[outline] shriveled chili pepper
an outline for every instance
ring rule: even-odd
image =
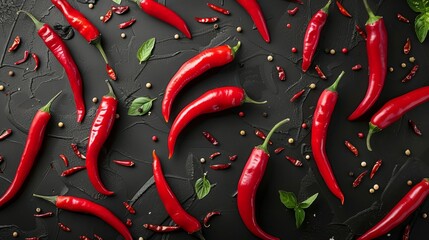
[[[12,52],[16,50],[19,46],[21,42],[21,40],[20,36],[16,36],[14,39],[14,40],[11,46],[8,48],[8,52]]]
[[[361,37],[366,41],[367,39],[367,35],[363,29],[358,25],[356,24],[355,26],[356,30]]]
[[[370,179],[372,179],[375,175],[377,171],[378,171],[382,164],[382,160],[380,159],[381,160],[377,160],[372,169],[370,175]]]
[[[101,181],[100,176],[98,170],[98,156],[101,149],[104,143],[107,139],[115,122],[117,106],[118,102],[111,86],[106,80],[109,90],[108,94],[103,97],[101,102],[98,108],[90,130],[90,132],[87,149],[86,164],[88,176],[90,181],[96,190],[100,193],[107,195],[111,195],[115,193],[108,190]]]
[[[344,196],[334,176],[326,151],[326,141],[330,120],[338,98],[338,94],[336,90],[339,82],[344,74],[344,70],[332,85],[323,91],[320,96],[314,113],[312,125],[311,138],[311,146],[316,165],[321,175],[331,192],[344,204]]]
[[[404,83],[410,81],[415,75],[419,68],[419,65],[417,64],[415,65],[414,65],[412,69],[411,68],[410,72],[400,81]]]
[[[219,18],[217,17],[203,17],[205,18],[199,17],[195,17],[195,20],[200,23],[212,23],[217,22]]]
[[[189,234],[194,234],[201,239],[204,239],[201,232],[201,225],[199,221],[188,213],[183,208],[168,184],[164,176],[160,160],[156,153],[153,149],[153,173],[156,187],[160,198],[166,210],[166,211],[175,223],[182,228]]]
[[[256,146],[253,149],[243,169],[238,183],[237,192],[237,205],[240,216],[247,229],[256,236],[262,239],[269,240],[275,240],[280,239],[265,232],[258,224],[256,219],[255,204],[255,200],[258,188],[264,174],[270,155],[268,149],[268,143],[275,131],[284,124],[291,120],[287,118],[274,125],[268,134],[262,145]]]
[[[21,156],[21,159],[17,168],[15,176],[10,185],[0,198],[0,208],[7,203],[18,193],[21,188],[34,165],[38,153],[41,147],[45,133],[46,128],[51,116],[50,112],[50,108],[54,100],[58,97],[61,92],[60,92],[52,98],[47,104],[39,109],[34,116],[31,124],[29,130],[24,149]]]
[[[336,4],[341,14],[347,17],[351,18],[352,16],[347,10],[341,3],[340,1],[336,0]]]
[[[104,16],[102,21],[104,22],[102,23],[105,23],[110,20],[113,14],[113,11],[110,9],[109,9]]]
[[[386,216],[370,229],[356,240],[365,240],[376,239],[376,238],[384,235],[397,226],[409,217],[424,201],[429,193],[429,179],[424,178],[421,182],[417,184],[405,194],[405,195],[391,210]]]
[[[86,156],[82,154],[78,148],[77,144],[73,143],[71,143],[71,147],[76,156],[84,160],[86,160]]]
[[[316,72],[321,79],[326,80],[327,78],[325,74],[323,72],[319,66],[320,65],[316,65],[315,68]]]
[[[38,55],[35,53],[33,53],[31,54],[34,61],[35,62],[35,66],[33,70],[35,71],[39,68],[40,62]]]
[[[65,0],[50,0],[60,11],[64,16],[71,26],[78,31],[87,42],[95,46],[99,51],[105,62],[106,66],[106,70],[114,72],[110,65],[101,43],[101,35],[99,31],[84,15],[74,8]],[[116,74],[108,73],[109,77],[113,80],[116,80]]]
[[[111,9],[114,13],[119,15],[123,14],[129,10],[129,6],[112,6]]]
[[[113,162],[119,165],[128,167],[132,167],[136,164],[133,161],[129,160],[113,160]]]
[[[363,178],[368,172],[368,170],[365,171],[358,175],[358,177],[354,180],[352,185],[354,188],[358,186],[362,182]]]
[[[233,161],[237,160],[238,156],[239,155],[231,155],[230,157],[229,155],[229,160],[232,161]]]
[[[68,167],[69,166],[69,162],[67,157],[63,154],[60,154],[59,156],[63,161],[65,166]]]
[[[209,225],[208,223],[214,215],[215,216],[221,215],[221,212],[217,211],[211,211],[213,212],[208,212],[204,218],[203,221],[204,228],[205,226],[206,228],[210,227],[210,223]]]
[[[37,20],[34,16],[27,12],[20,10],[18,13],[22,12],[28,15],[34,23],[40,37],[64,69],[68,78],[70,86],[72,90],[76,107],[77,115],[77,122],[81,123],[85,115],[85,104],[83,98],[83,89],[81,76],[78,68],[67,46],[58,34],[47,24],[41,22]]]
[[[308,70],[310,66],[315,52],[318,44],[321,32],[327,20],[329,7],[331,3],[331,0],[329,0],[327,4],[321,9],[313,15],[306,29],[303,42],[303,50],[302,71],[305,72]]]
[[[288,14],[292,16],[293,16],[298,12],[299,8],[297,7],[295,7],[295,8],[287,10]]]
[[[209,157],[210,159],[214,159],[216,157],[221,155],[221,153],[219,152],[216,152],[212,153]]]
[[[166,226],[151,224],[143,224],[143,227],[152,231],[159,233],[163,233],[176,231],[180,229],[181,229],[181,227],[176,225],[174,226]]]
[[[406,42],[404,45],[403,50],[404,54],[409,54],[409,53],[411,49],[411,41],[409,37],[408,39],[407,37]]]
[[[345,141],[345,145],[347,148],[348,149],[356,156],[360,155],[359,154],[359,151],[358,150],[353,144],[346,140]]]
[[[93,235],[95,239],[99,240],[103,240],[104,239],[100,236],[94,233]]]
[[[300,167],[302,166],[302,162],[301,161],[294,158],[290,156],[285,156],[285,158],[289,161],[295,166]]]
[[[30,53],[27,49],[26,51],[25,49],[23,58],[15,62],[14,61],[14,65],[19,65],[27,61]]]
[[[86,236],[82,235],[78,237],[80,238],[78,239],[83,240],[89,240],[91,239]]]
[[[226,15],[230,15],[230,11],[222,7],[215,5],[211,3],[207,3],[207,6],[213,10],[223,14]]]
[[[0,135],[0,141],[5,139],[11,135],[12,133],[12,129],[5,129],[7,130],[3,130]]]
[[[66,232],[70,232],[72,230],[70,228],[62,223],[59,222],[58,225],[60,229]]]
[[[407,112],[415,107],[428,101],[429,101],[429,86],[425,86],[414,90],[397,97],[390,100],[377,111],[372,117],[369,123],[369,130],[366,141],[368,150],[372,151],[370,143],[371,136],[375,133],[380,131],[389,126],[393,123],[399,119]]]
[[[230,163],[226,163],[224,164],[218,164],[210,165],[209,167],[214,170],[222,170],[230,168],[232,164]]]
[[[137,19],[133,18],[129,20],[118,25],[118,26],[120,29],[124,29],[129,27],[135,23],[137,21],[135,20]]]
[[[409,224],[407,224],[405,228],[403,233],[402,240],[409,240],[411,228],[411,225]]]
[[[361,69],[362,69],[362,65],[358,64],[356,64],[356,65],[352,67],[353,72],[354,71],[357,71]]]
[[[136,212],[134,208],[129,203],[125,202],[123,202],[124,207],[127,209],[130,214],[135,214]]]
[[[61,174],[62,177],[70,176],[71,175],[82,170],[86,169],[86,166],[77,166],[70,168],[63,171]]]
[[[129,227],[131,227],[133,224],[132,220],[128,218],[129,219],[127,219],[125,224]]]
[[[162,113],[166,122],[168,122],[173,101],[182,88],[190,82],[205,72],[213,68],[222,66],[227,64],[234,60],[235,55],[241,45],[241,42],[238,42],[236,46],[232,47],[228,45],[223,45],[207,49],[201,52],[189,60],[184,63],[174,75],[169,82],[166,88],[162,104]]]
[[[267,139],[266,138],[266,136],[264,132],[258,129],[255,129],[255,135],[263,140]],[[270,146],[272,143],[272,141],[269,141]]]
[[[219,143],[215,137],[211,134],[208,132],[204,131],[203,133],[202,131],[203,136],[211,143],[216,146],[220,144]]]
[[[29,237],[25,238],[25,240],[40,240],[40,238],[38,237]]]
[[[303,89],[301,90],[296,93],[291,97],[290,102],[293,102],[300,98],[305,92],[305,89]]]
[[[89,200],[82,198],[71,196],[45,196],[34,194],[32,195],[50,202],[56,206],[57,208],[69,211],[82,213],[91,215],[95,216],[99,218],[108,224],[121,234],[125,240],[131,240],[133,239],[128,229],[122,221],[118,218],[108,209],[103,206]]]
[[[279,66],[276,66],[276,71],[277,69],[278,73],[279,80],[283,81],[286,80],[286,76],[285,72],[283,68]]]
[[[236,2],[240,4],[250,16],[252,19],[257,29],[264,40],[264,41],[268,43],[270,42],[270,38],[268,29],[261,9],[260,6],[256,0],[236,0]]]
[[[54,213],[52,212],[44,212],[46,213],[41,213],[35,214],[32,216],[41,218],[50,217],[54,215]]]
[[[416,135],[421,136],[422,136],[422,132],[421,131],[415,122],[411,120],[408,120],[408,124],[409,126],[413,131]]]
[[[409,23],[410,22],[409,19],[408,19],[401,14],[399,13],[397,13],[397,19],[402,22]]]
[[[116,74],[113,69],[109,64],[106,64],[106,71],[110,79],[115,80],[117,79]]]
[[[365,25],[368,36],[366,43],[369,71],[368,87],[365,96],[358,106],[348,118],[350,120],[355,120],[360,117],[371,108],[378,98],[382,90],[387,72],[387,58],[388,50],[387,52],[388,40],[387,33],[383,18],[380,16],[375,16],[368,4],[366,0],[364,0],[365,7],[368,13],[369,17]]]
[[[169,133],[168,140],[169,158],[171,158],[174,152],[174,149],[177,138],[182,130],[194,119],[198,116],[204,114],[217,112],[234,107],[240,106],[244,103],[262,104],[266,102],[257,102],[253,100],[248,97],[243,89],[238,87],[232,86],[227,86],[213,89],[208,91],[189,104],[184,108],[181,111],[176,118],[172,125]]]
[[[274,152],[276,154],[280,153],[281,152],[286,148],[283,147],[279,147],[275,149]]]

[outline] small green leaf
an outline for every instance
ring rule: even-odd
[[[280,197],[280,201],[284,204],[286,208],[293,209],[298,205],[297,199],[294,193],[292,192],[288,192],[281,190],[279,190]]]
[[[311,204],[315,201],[318,196],[318,193],[315,194],[311,196],[307,199],[299,204],[299,207],[305,209],[311,206]]]
[[[201,178],[197,179],[197,180],[195,183],[195,190],[198,199],[202,199],[209,194],[209,193],[211,189],[211,185],[208,179],[204,176]]]
[[[407,0],[407,2],[410,7],[413,11],[421,13],[428,12],[429,10],[429,0]]]
[[[155,45],[155,38],[150,38],[141,45],[137,52],[137,59],[138,59],[140,64],[145,61],[148,60],[150,56]]]
[[[299,228],[302,224],[304,222],[305,216],[305,212],[302,208],[298,207],[294,209],[295,213],[296,227]]]
[[[415,31],[418,38],[421,43],[425,40],[426,37],[429,30],[429,12],[425,12],[418,15],[415,20]]]
[[[130,106],[128,110],[128,115],[133,116],[140,116],[144,115],[149,112],[152,107],[152,102],[157,99],[156,98],[150,99],[152,98],[144,97],[139,97],[135,99],[134,99]]]
[[[121,0],[112,0],[113,2],[119,5],[121,4]]]

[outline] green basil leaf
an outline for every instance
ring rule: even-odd
[[[288,192],[281,190],[279,190],[280,200],[285,206],[286,208],[293,209],[298,206],[297,198],[293,192]]]
[[[315,201],[318,196],[318,193],[315,194],[311,196],[307,199],[299,204],[299,207],[305,209],[311,206],[311,204]]]
[[[415,31],[418,38],[421,43],[425,40],[426,37],[429,30],[429,12],[425,12],[418,15],[415,20]]]
[[[148,60],[150,56],[155,45],[155,38],[150,38],[141,45],[137,52],[137,59],[138,59],[140,64],[145,61]]]
[[[139,97],[135,99],[134,99],[130,106],[128,110],[128,115],[133,116],[140,116],[144,115],[149,112],[152,107],[152,102],[157,99],[156,98],[150,99],[152,98],[144,97]]]
[[[209,194],[209,193],[211,189],[211,185],[208,179],[204,176],[204,177],[197,179],[197,181],[195,183],[195,190],[198,199],[202,199]]]
[[[407,2],[410,7],[413,11],[422,13],[427,12],[429,11],[429,0],[407,0]]]
[[[121,5],[121,0],[112,0],[113,2],[119,5],[120,3]]]
[[[301,208],[298,207],[293,210],[295,210],[295,214],[296,226],[298,228],[301,226],[304,221],[305,217],[305,211]]]

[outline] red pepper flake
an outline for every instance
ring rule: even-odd
[[[21,42],[21,38],[18,36],[16,36],[11,46],[9,47],[8,52],[12,52],[16,50],[19,46]]]
[[[362,69],[362,65],[358,64],[356,64],[356,65],[352,67],[353,72],[354,71],[357,71]]]
[[[299,9],[300,8],[296,7],[295,8],[288,10],[287,11],[290,16],[294,16],[298,11]]]
[[[199,17],[195,17],[195,20],[200,23],[213,23],[218,21],[218,17],[205,17],[203,18]]]
[[[71,147],[76,156],[84,160],[87,158],[82,154],[78,148],[77,144],[73,143],[72,142]]]
[[[127,202],[123,202],[123,204],[127,210],[128,210],[130,214],[135,214],[136,212],[134,208],[129,204]]]
[[[225,15],[229,15],[230,13],[230,11],[222,7],[209,3],[207,3],[207,6],[213,10],[223,14]]]
[[[351,18],[352,16],[347,10],[341,3],[341,2],[337,0],[336,3],[337,6],[341,14],[347,17]]]
[[[298,92],[294,94],[290,100],[290,102],[293,102],[300,98],[305,92],[305,89],[303,89]]]
[[[102,240],[104,239],[100,236],[96,234],[93,234],[94,238],[96,238],[98,240]]]
[[[422,136],[422,132],[421,131],[418,127],[414,121],[410,120],[408,120],[409,127],[411,128],[416,135],[421,136]]]
[[[25,238],[25,240],[40,240],[40,238],[38,237],[29,237]]]
[[[382,164],[382,160],[378,160],[378,162],[377,160],[373,167],[370,174],[370,179],[372,179],[373,178],[375,174],[378,170]]]
[[[69,176],[84,169],[86,169],[86,166],[78,166],[74,167],[64,170],[61,174],[62,178],[63,177]]]
[[[220,144],[219,143],[215,137],[210,133],[206,131],[203,131],[202,133],[205,138],[211,143],[216,146]]]
[[[44,213],[39,213],[32,215],[35,217],[41,218],[50,217],[54,215],[54,213],[52,212],[46,212]]]
[[[362,181],[363,177],[368,173],[368,170],[365,171],[358,175],[358,176],[353,182],[353,186],[354,188],[358,186],[359,186]]]
[[[78,239],[83,240],[89,240],[91,239],[86,236],[82,235],[78,237],[80,238]]]
[[[111,79],[115,81],[117,78],[115,73],[112,67],[108,64],[106,64],[106,69],[107,73],[110,78]]]
[[[402,240],[409,240],[410,233],[411,227],[411,225],[409,224],[407,224],[404,230]]]
[[[300,167],[302,166],[302,162],[301,161],[289,156],[285,156],[285,158],[291,162],[294,166]]]
[[[131,227],[133,225],[132,220],[128,218],[129,219],[127,219],[125,224],[129,227]]]
[[[103,23],[105,23],[111,19],[113,12],[110,8],[106,13],[103,18]]]
[[[151,230],[155,232],[162,233],[175,231],[180,229],[180,227],[176,225],[174,226],[166,226],[151,224],[143,224],[143,227],[147,229]]]
[[[286,148],[283,147],[279,147],[274,150],[275,154],[279,154],[281,152]]]
[[[231,155],[233,156],[229,156],[229,160],[231,161],[235,161],[238,157],[238,155]]]
[[[317,73],[320,78],[326,80],[327,78],[325,74],[323,72],[319,66],[320,65],[316,65],[315,68],[315,69]]]
[[[365,135],[363,134],[365,133],[360,132],[357,134],[358,138],[363,139]]]
[[[39,67],[40,61],[38,55],[34,53],[31,54],[33,59],[35,62],[35,66],[33,70],[36,71]]]
[[[359,154],[358,150],[353,144],[346,140],[345,141],[345,146],[356,156],[360,155]]]
[[[286,76],[285,72],[283,68],[279,66],[276,66],[276,69],[278,73],[279,80],[283,81],[286,80]]]
[[[224,164],[218,164],[210,165],[209,167],[214,170],[222,170],[227,169],[231,167],[232,163],[226,163]]]
[[[14,63],[15,65],[19,65],[27,61],[30,53],[28,50],[25,50],[23,58],[19,60]]]
[[[136,164],[133,161],[129,160],[113,160],[113,162],[119,165],[127,167],[132,167]]]
[[[411,42],[410,38],[407,38],[407,39],[404,45],[403,50],[404,54],[409,54],[409,53],[411,49]]]
[[[219,152],[215,152],[213,153],[208,157],[211,159],[213,159],[218,156],[222,154]]]
[[[58,223],[59,228],[64,231],[69,232],[71,231],[71,229],[62,223]]]
[[[204,218],[203,221],[203,223],[206,228],[210,227],[210,223],[209,225],[208,223],[211,219],[213,216],[221,215],[221,212],[217,211],[211,211],[213,212],[208,212]]]
[[[0,135],[0,141],[5,139],[12,134],[12,129],[6,129],[5,131],[4,129]]]
[[[399,21],[407,23],[411,22],[408,20],[410,19],[408,19],[401,14],[399,13],[397,13],[397,17]]]
[[[355,27],[358,33],[365,41],[367,40],[367,36],[365,32],[360,26],[356,24]]]
[[[114,13],[120,15],[128,11],[129,7],[130,6],[112,6],[111,9]]]
[[[419,69],[419,65],[417,64],[415,65],[414,65],[412,69],[411,68],[410,72],[400,81],[404,83],[410,81],[415,75],[418,69]]]
[[[63,154],[60,154],[59,156],[63,161],[65,166],[68,167],[69,166],[69,162],[67,157]]]
[[[131,18],[131,19],[125,22],[119,24],[118,26],[120,29],[124,29],[129,27],[135,23],[136,21],[136,19],[135,18]]]

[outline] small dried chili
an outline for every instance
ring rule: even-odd
[[[110,79],[115,80],[113,81],[117,80],[116,74],[113,69],[109,64],[106,64],[106,70],[108,75]]]
[[[274,150],[275,154],[277,154],[281,152],[286,148],[283,147],[279,147]]]
[[[361,37],[366,41],[367,40],[367,36],[365,32],[360,26],[356,24],[355,26],[356,30]]]
[[[411,228],[411,225],[409,224],[407,224],[405,228],[403,233],[402,240],[409,240]]]
[[[294,8],[289,10],[287,10],[287,11],[289,15],[293,16],[298,12],[299,8],[297,7]]]
[[[129,227],[131,227],[133,224],[132,220],[128,218],[129,219],[127,219],[125,224]]]
[[[38,237],[29,237],[25,238],[25,240],[40,240],[40,238]]]
[[[86,159],[86,156],[82,154],[78,148],[77,144],[73,143],[71,143],[71,147],[76,156],[84,160]]]
[[[19,46],[21,42],[21,38],[18,36],[16,36],[11,46],[9,47],[8,52],[11,52],[16,50]]]
[[[64,170],[61,174],[61,176],[64,177],[69,176],[84,169],[86,169],[86,166],[77,166]]]
[[[410,21],[410,20],[402,15],[403,14],[397,13],[397,19],[402,22],[409,23]]]
[[[400,81],[404,83],[410,81],[415,75],[419,68],[419,65],[417,64],[415,65],[414,65],[412,69],[411,68],[410,72]]]
[[[150,230],[155,232],[160,233],[172,232],[180,229],[180,226],[174,225],[176,226],[166,226],[151,224],[143,224],[143,227]]]
[[[372,169],[370,175],[370,179],[372,179],[375,175],[378,170],[381,166],[382,164],[382,160],[380,159],[381,160],[377,160]]]
[[[320,65],[316,65],[315,68],[315,69],[317,73],[320,78],[326,80],[327,78],[325,74],[323,72],[319,66]]]
[[[279,66],[276,66],[276,69],[278,73],[279,80],[283,81],[286,80],[286,74],[283,68]]]
[[[305,92],[305,89],[303,89],[301,90],[296,93],[291,97],[290,102],[293,102],[300,98]]]
[[[52,212],[47,212],[43,213],[39,213],[32,215],[35,217],[43,218],[48,217],[50,217],[54,215],[54,213]]]
[[[213,10],[223,14],[225,15],[229,15],[230,13],[230,11],[222,7],[209,3],[207,3],[207,6]]]
[[[5,139],[12,134],[12,129],[5,129],[7,130],[3,130],[0,135],[0,141]]]
[[[62,223],[58,223],[59,228],[64,231],[69,232],[72,230],[67,226]]]
[[[39,67],[40,61],[38,55],[35,53],[33,53],[31,54],[33,59],[35,63],[35,67],[33,69],[35,72]]]
[[[341,14],[347,17],[351,18],[352,16],[347,10],[341,3],[341,2],[337,0],[336,3],[337,6]]]
[[[130,214],[135,214],[136,212],[134,208],[129,203],[125,202],[123,202],[124,207],[127,209]]]
[[[224,164],[218,164],[210,165],[209,167],[214,170],[222,170],[227,169],[231,167],[232,163],[226,163]]]
[[[111,9],[114,13],[120,15],[128,11],[129,10],[129,6],[112,6]]]
[[[352,67],[353,72],[354,71],[357,71],[362,69],[362,65],[358,64],[356,64],[356,65]]]
[[[19,60],[14,63],[15,65],[19,65],[27,61],[30,54],[31,53],[27,50],[25,50],[23,58]]]
[[[104,16],[102,22],[105,23],[110,20],[113,14],[113,11],[110,9],[109,9]]]
[[[266,136],[264,132],[258,129],[255,129],[255,135],[263,140],[267,139],[266,138]],[[272,141],[269,141],[270,146],[272,143],[273,145]]]
[[[202,133],[205,138],[211,143],[216,146],[220,144],[219,143],[215,137],[210,133],[206,131],[203,131]]]
[[[213,23],[217,21],[218,21],[219,18],[217,17],[205,17],[203,18],[199,17],[195,17],[195,20],[200,23]]]
[[[413,131],[416,135],[421,136],[422,136],[422,132],[421,131],[418,127],[414,121],[410,120],[408,120],[408,124],[409,126]]]
[[[95,239],[96,238],[98,240],[102,240],[104,239],[100,236],[94,233],[93,235]]]
[[[215,152],[213,153],[208,157],[211,159],[213,159],[218,156],[222,154],[219,152]]]
[[[59,156],[63,161],[65,166],[68,167],[69,166],[69,162],[67,157],[63,154],[60,154]]]
[[[345,145],[349,151],[350,150],[355,156],[358,156],[359,154],[358,150],[353,144],[346,140],[344,141]]]
[[[80,238],[78,239],[83,240],[89,240],[91,239],[86,236],[82,235],[78,237]]]
[[[119,24],[118,26],[120,29],[124,29],[129,27],[135,23],[136,21],[136,19],[135,18],[131,18],[131,19],[125,22]]]
[[[231,161],[235,161],[238,157],[238,155],[231,155],[233,156],[229,156],[229,160]]]
[[[300,167],[302,166],[302,162],[301,161],[294,158],[290,156],[285,156],[285,158],[291,162],[294,166]]]
[[[132,167],[136,164],[133,161],[129,160],[113,160],[113,162],[119,165],[128,167]]]
[[[359,186],[362,181],[364,176],[368,173],[368,170],[365,171],[358,175],[358,176],[353,182],[353,184],[352,184],[354,188],[358,186]]]
[[[405,43],[403,49],[404,54],[409,54],[409,53],[411,49],[411,42],[410,38],[407,38]]]
[[[209,225],[208,223],[211,219],[213,216],[221,215],[221,212],[217,211],[211,211],[213,212],[208,212],[204,218],[203,221],[204,228],[205,226],[206,228],[210,227],[210,223]]]

